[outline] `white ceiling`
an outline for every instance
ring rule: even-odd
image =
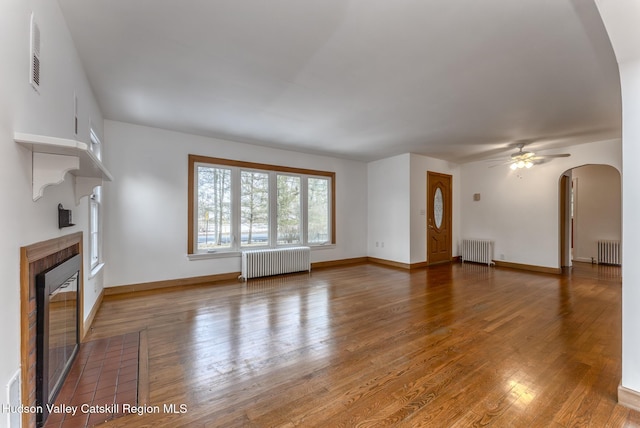
[[[621,108],[619,79],[615,57],[593,0],[116,0],[58,0],[105,118],[201,135],[368,161],[410,151],[459,163],[511,150],[516,141],[533,141],[532,148],[550,148],[620,136]]]

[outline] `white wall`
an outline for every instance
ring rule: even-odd
[[[640,25],[640,4],[635,0],[598,0],[596,3],[614,48],[620,72],[623,120],[623,153],[624,157],[622,183],[623,191],[622,195],[623,207],[622,217],[623,241],[623,252],[622,328],[622,386],[640,393],[640,311],[640,264],[636,263],[640,256],[640,178],[640,169],[634,164],[640,153],[640,81]]]
[[[597,260],[597,241],[602,240],[612,240],[621,241],[621,177],[619,171],[609,166],[601,165],[587,165],[572,170],[572,178],[574,182],[574,245],[573,260],[585,262],[591,262],[592,258]]]
[[[312,250],[312,262],[362,257],[366,255],[367,194],[366,167],[365,163],[262,147],[235,142],[197,136],[105,120],[105,135],[109,145],[105,160],[116,180],[106,185],[105,210],[105,257],[109,262],[105,267],[105,286],[115,286],[233,272],[240,272],[240,257],[188,261],[187,256],[187,200],[188,154],[192,154],[246,161],[336,172],[336,191],[337,243],[334,248]]]
[[[426,199],[427,187],[427,171],[452,175],[452,191],[453,195],[452,208],[452,254],[456,256],[460,222],[459,197],[460,191],[459,166],[448,162],[415,154],[408,153],[369,163],[367,167],[368,173],[368,210],[369,214],[368,235],[368,256],[408,264],[425,262],[427,258],[426,213],[428,208]]]
[[[45,189],[43,198],[34,203],[31,197],[31,152],[13,142],[14,131],[68,138],[73,138],[73,92],[77,93],[79,104],[79,139],[89,142],[89,120],[93,122],[98,133],[102,133],[102,117],[84,73],[57,2],[49,0],[1,0],[0,5],[0,93],[0,182],[3,208],[0,212],[0,270],[4,278],[0,287],[0,342],[4,345],[0,357],[0,404],[5,402],[5,386],[18,369],[20,362],[20,247],[75,232],[88,230],[88,199],[83,197],[80,208],[75,205],[72,180],[66,180],[63,184]],[[41,59],[42,67],[40,94],[36,93],[29,84],[29,26],[32,10],[41,29],[42,45]],[[73,210],[75,227],[59,230],[57,226],[57,203]],[[94,281],[86,281],[85,318],[91,309],[96,298],[95,287],[99,292],[102,285],[98,276]],[[1,415],[0,425],[4,424],[6,415]]]
[[[411,196],[410,155],[409,153],[369,163],[367,167],[368,187],[368,233],[367,256],[403,263],[410,263],[410,241],[411,237],[410,222],[410,200]]]
[[[624,156],[623,195],[623,247],[622,251],[623,257],[622,340],[622,386],[640,392],[640,323],[640,264],[636,263],[640,256],[640,190],[640,170],[634,162],[640,155],[640,99],[640,59],[620,64],[623,106],[623,152]]]
[[[572,156],[565,158],[556,158],[550,162],[527,169],[513,171],[506,166],[490,168],[487,162],[476,162],[461,166],[462,186],[460,195],[462,215],[461,237],[491,238],[495,240],[495,258],[509,262],[555,268],[559,267],[559,179],[564,172],[575,167],[594,163],[610,165],[621,170],[621,144],[619,140],[612,140],[578,145],[544,153],[568,152]],[[473,193],[481,193],[481,201],[473,201]]]
[[[458,247],[460,232],[461,217],[460,206],[460,195],[461,191],[460,182],[460,166],[452,163],[415,154],[411,154],[410,161],[410,179],[411,183],[410,204],[410,263],[417,263],[427,261],[427,244],[426,213],[430,206],[427,202],[427,171],[452,175],[452,256],[459,255]]]

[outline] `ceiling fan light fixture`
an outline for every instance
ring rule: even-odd
[[[543,155],[538,155],[533,152],[523,150],[525,144],[518,144],[518,152],[511,154],[509,160],[502,165],[507,164],[513,171],[524,168],[529,169],[538,164],[545,162],[546,159],[562,158],[572,156],[568,153]],[[492,162],[499,159],[491,160]]]
[[[518,160],[520,161],[512,162],[509,167],[513,170],[525,168],[529,169],[534,166],[534,162],[527,160]]]

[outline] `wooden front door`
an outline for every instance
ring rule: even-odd
[[[447,262],[451,262],[452,250],[452,195],[451,188],[452,176],[428,171],[427,174],[427,261],[429,265]]]

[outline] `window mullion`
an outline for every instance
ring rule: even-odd
[[[269,241],[269,247],[276,247],[277,245],[277,177],[277,173],[274,171],[270,171],[269,174]]]
[[[308,226],[307,228],[308,220],[308,176],[301,176],[300,179],[301,179],[300,186],[301,186],[300,193],[300,200],[301,217],[300,232],[301,244],[306,245],[308,244]]]
[[[327,190],[327,217],[328,221],[327,234],[328,232],[327,241],[330,243],[335,244],[332,239],[332,231],[334,227],[333,223],[335,220],[332,215],[333,209],[333,203],[334,199],[333,190],[333,179],[328,181]]]
[[[241,246],[241,233],[240,229],[241,217],[241,187],[240,168],[231,168],[231,199],[232,197],[231,206],[232,211],[231,214],[231,231],[233,244],[232,247],[233,250],[239,251]]]

